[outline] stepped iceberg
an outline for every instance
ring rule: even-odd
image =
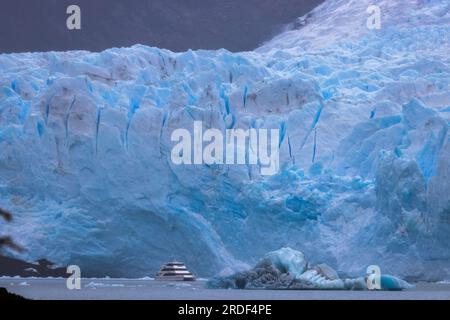
[[[368,0],[328,0],[300,20],[302,27],[288,30],[252,52],[232,53],[225,50],[174,52],[140,45],[98,53],[80,52],[0,54],[0,205],[15,213],[15,222],[5,228],[27,251],[23,257],[30,260],[45,256],[56,263],[79,265],[84,276],[98,275],[141,277],[158,270],[159,265],[174,256],[186,262],[195,273],[202,276],[233,272],[255,264],[264,253],[286,246],[305,252],[313,264],[324,263],[351,276],[363,275],[368,265],[378,264],[384,274],[394,274],[409,280],[441,280],[450,278],[450,142],[449,137],[450,103],[450,4],[446,1],[377,1],[382,14],[382,29],[372,30],[366,28]],[[195,120],[222,131],[232,128],[256,128],[279,129],[280,171],[272,176],[261,176],[259,165],[175,165],[171,160],[171,133],[178,128],[192,128]]]
[[[234,289],[264,289],[303,290],[307,289],[324,290],[368,290],[369,286],[367,283],[372,281],[366,277],[348,278],[341,279],[335,270],[325,264],[321,264],[308,268],[308,264],[302,252],[286,247],[267,254],[258,262],[254,268],[229,276],[221,277],[216,277],[208,281],[207,286],[211,288]],[[376,290],[389,290],[394,291],[413,288],[414,287],[405,281],[393,276],[380,274],[379,281]]]

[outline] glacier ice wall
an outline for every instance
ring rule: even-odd
[[[45,256],[59,264],[80,264],[84,275],[142,276],[154,273],[160,264],[171,258],[183,259],[192,270],[202,276],[231,271],[253,264],[268,251],[287,246],[303,251],[312,262],[324,262],[350,275],[363,273],[369,264],[378,264],[384,272],[412,279],[435,280],[450,277],[450,145],[448,128],[450,116],[450,4],[446,1],[378,1],[382,11],[382,30],[367,30],[366,25],[368,1],[327,1],[301,20],[302,28],[287,31],[254,51],[233,54],[225,50],[176,53],[140,45],[98,53],[80,52],[27,53],[0,55],[0,206],[15,212],[15,223],[3,228],[28,250],[23,257],[29,260]],[[212,128],[280,128],[280,173],[270,177],[260,176],[258,166],[208,166],[204,165],[176,166],[170,160],[172,130],[192,127],[195,119]]]

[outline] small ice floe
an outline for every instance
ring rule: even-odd
[[[30,286],[30,284],[29,284],[25,281],[21,282],[17,285],[22,286]]]
[[[179,282],[181,283],[168,283],[167,286],[170,287],[175,287],[177,289],[183,288],[187,288],[192,286],[191,284],[187,283]]]
[[[38,271],[34,268],[31,267],[24,270],[25,271],[33,273],[38,274]]]
[[[205,282],[211,280],[208,278],[197,278],[197,281],[204,281]]]
[[[89,282],[91,283],[89,283],[86,285],[84,286],[87,288],[94,288],[94,289],[98,287],[103,287],[107,286],[103,283]]]
[[[92,288],[96,289],[97,288],[114,287],[123,287],[126,285],[122,284],[114,283],[110,284],[104,283],[95,282],[91,282],[84,286],[87,288]]]

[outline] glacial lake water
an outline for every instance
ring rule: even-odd
[[[4,277],[0,279],[0,287],[4,287],[9,291],[23,296],[30,299],[45,300],[141,300],[319,300],[400,300],[431,299],[450,300],[450,283],[418,283],[415,288],[410,290],[385,292],[377,291],[337,291],[331,290],[327,291],[311,290],[304,291],[296,290],[233,290],[209,289],[205,288],[206,280],[201,280],[193,282],[162,282],[151,279],[82,279],[80,290],[68,290],[65,279],[14,278]]]

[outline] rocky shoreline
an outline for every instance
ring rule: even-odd
[[[1,288],[0,286],[0,300],[3,301],[20,301],[27,300],[27,299],[19,295],[8,292],[5,288]]]
[[[67,277],[66,268],[62,267],[57,267],[52,263],[45,259],[41,259],[33,263],[27,262],[16,258],[0,255],[0,276],[8,276],[13,277],[17,276],[24,277]]]

